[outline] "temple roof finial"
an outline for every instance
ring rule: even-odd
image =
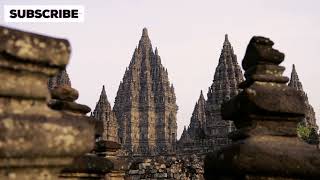
[[[228,38],[228,34],[225,34],[224,46],[225,45],[230,45],[229,39]]]
[[[147,28],[143,28],[142,35],[143,36],[148,36],[148,32]]]
[[[200,98],[199,96],[199,101],[205,101],[204,94],[203,96],[203,91],[201,89]]]
[[[145,49],[143,50],[149,51],[152,47],[151,42],[148,35],[148,31],[147,28],[143,28],[142,35],[140,41],[139,40],[138,50],[140,50]]]
[[[104,86],[103,84],[102,93],[106,94],[105,89],[105,84]]]
[[[155,51],[155,55],[158,55],[158,48],[156,46]]]

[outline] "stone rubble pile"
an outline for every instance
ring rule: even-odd
[[[132,163],[131,167],[127,174],[127,180],[154,179],[169,179],[192,180],[200,180],[204,179],[203,176],[204,171],[203,170],[203,161],[195,155],[188,158],[184,157],[168,157],[170,158],[159,157],[150,159],[146,159],[142,161]]]

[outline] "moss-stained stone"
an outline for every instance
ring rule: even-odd
[[[1,84],[0,89],[1,96],[14,97],[18,97],[30,99],[32,98],[37,99],[46,99],[48,94],[48,89],[46,85],[47,77],[43,75],[39,74],[40,75],[36,75],[32,73],[24,71],[18,72],[14,72],[10,70],[2,69],[2,71],[0,75],[0,80]]]
[[[72,163],[74,157],[77,157],[93,149],[94,141],[94,127],[86,116],[73,116],[69,114],[52,110],[47,106],[47,102],[50,98],[47,83],[49,77],[55,74],[66,66],[69,60],[70,52],[70,47],[68,41],[25,32],[7,28],[0,26],[0,80],[1,84],[0,91],[0,179],[33,180],[53,180],[58,179],[59,171],[63,168]]]
[[[30,62],[42,64],[46,64],[50,66],[64,66],[68,63],[71,49],[68,41],[63,39],[54,38],[32,33],[26,32],[21,31],[0,26],[0,51],[4,53],[10,55],[26,62]]]

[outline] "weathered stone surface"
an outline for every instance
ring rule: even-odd
[[[284,114],[288,114],[292,113],[293,117],[303,116],[305,108],[296,105],[304,100],[303,99],[296,90],[292,89],[285,85],[269,83],[260,82],[256,82],[249,87],[245,89],[241,94],[230,101],[229,100],[228,104],[238,103],[233,107],[227,105],[223,107],[223,116],[226,118],[232,119],[236,118],[247,119],[249,115],[259,110],[262,113],[267,113],[278,112]],[[233,110],[233,114],[229,113]],[[235,106],[239,108],[234,109]],[[282,92],[286,92],[285,94]]]
[[[38,180],[47,179],[58,179],[59,170],[71,163],[73,158],[89,151],[93,146],[93,127],[86,118],[70,116],[70,115],[51,110],[47,106],[46,100],[49,96],[47,85],[47,81],[49,77],[65,67],[68,61],[70,50],[69,44],[66,40],[62,40],[38,35],[11,29],[0,26],[0,80],[3,85],[0,89],[0,179]]]
[[[30,115],[0,115],[0,128],[2,133],[0,133],[0,149],[1,147],[0,158],[16,158],[21,157],[25,158],[42,157],[53,157],[60,158],[61,154],[65,156],[76,156],[82,154],[91,150],[90,147],[93,147],[92,137],[93,129],[90,129],[90,125],[88,119],[71,116],[64,114],[61,119],[51,118],[50,119],[42,116]],[[83,146],[84,142],[88,146]],[[77,123],[77,127],[73,125]]]
[[[88,106],[72,102],[67,101],[59,100],[52,99],[49,103],[48,105],[52,108],[56,110],[65,110],[78,114],[85,114],[91,111],[91,110]]]
[[[68,63],[70,55],[70,45],[68,41],[64,39],[60,39],[54,38],[32,33],[17,30],[1,26],[0,27],[0,51],[2,55],[8,56],[19,59],[20,62],[15,63],[36,63],[40,66],[42,65],[44,70],[48,66],[64,67]],[[15,68],[13,65],[11,68]]]
[[[149,40],[147,29],[143,29],[143,33],[138,46],[135,50],[129,66],[126,70],[122,81],[119,86],[113,109],[116,115],[118,121],[120,142],[123,144],[124,148],[136,155],[153,155],[162,153],[166,154],[175,152],[176,146],[175,148],[177,132],[176,115],[178,108],[176,104],[176,99],[173,85],[170,84],[168,77],[168,73],[161,63],[161,59],[158,54],[158,50],[153,51],[150,39]]]
[[[112,170],[114,165],[113,164],[111,161],[105,158],[101,158],[93,155],[86,155],[75,159],[72,164],[73,165],[66,168],[62,171],[63,175],[64,176],[61,177],[69,175],[66,173],[79,173],[94,174],[101,175],[101,177],[104,177],[104,175]]]
[[[62,111],[65,113],[68,113],[74,115],[84,115],[91,111],[91,110],[88,106],[80,104],[74,101],[78,98],[79,94],[77,90],[71,87],[71,82],[67,73],[65,69],[63,69],[55,76],[51,77],[48,81],[48,87],[50,91],[52,99],[49,101],[48,106],[55,110]]]
[[[133,160],[132,164],[129,171],[127,173],[126,180],[143,179],[165,179],[170,180],[174,179],[191,180],[191,179],[196,180],[204,180],[203,175],[203,161],[194,155],[188,157],[174,157],[166,156],[162,158],[157,158],[147,159],[143,161],[137,160]],[[164,165],[162,159],[165,163]]]
[[[95,151],[98,152],[104,152],[108,151],[108,152],[112,151],[111,152],[119,150],[121,147],[121,145],[119,143],[111,141],[107,141],[101,140],[102,141],[98,141],[96,144]]]
[[[72,101],[70,102],[77,100],[79,96],[79,94],[77,90],[72,88],[69,86],[58,86],[60,87],[56,87],[52,89],[51,90],[51,95],[53,99],[65,100],[66,101]]]
[[[48,89],[46,85],[47,78],[45,75],[41,74],[31,74],[27,71],[15,71],[15,73],[11,70],[6,69],[6,67],[1,66],[1,62],[0,64],[1,72],[0,76],[1,86],[0,85],[1,96],[12,97],[19,97],[27,99],[27,98],[42,99],[46,100],[48,93]],[[0,63],[2,59],[0,57]]]
[[[242,67],[246,72],[250,66],[251,67],[255,66],[259,64],[270,64],[279,65],[284,59],[284,54],[275,49],[272,48],[273,44],[274,44],[270,39],[263,37],[258,36],[254,36],[250,41],[246,51],[245,56],[242,63]]]
[[[320,175],[318,167],[319,167],[320,159],[319,151],[311,145],[308,145],[296,138],[276,136],[253,136],[252,138],[244,139],[246,140],[234,144],[228,148],[223,149],[223,153],[219,152],[216,154],[211,154],[207,157],[205,167],[206,167],[205,172],[212,173],[210,177],[213,179],[215,172],[217,176],[224,174],[234,175],[236,179],[244,179],[244,174],[254,174],[268,177],[271,179],[277,179],[283,177],[301,179],[317,179]],[[213,172],[212,169],[216,169]],[[305,178],[298,178],[303,177]]]

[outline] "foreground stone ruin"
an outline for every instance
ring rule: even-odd
[[[216,180],[281,180],[320,179],[320,154],[315,145],[307,144],[297,137],[296,125],[306,114],[304,94],[292,87],[286,85],[289,79],[281,75],[286,69],[279,65],[284,59],[284,54],[272,48],[273,43],[270,39],[262,37],[253,37],[249,44],[242,64],[246,80],[239,85],[242,90],[227,102],[223,104],[221,113],[223,119],[232,120],[237,130],[228,134],[232,142],[218,150],[202,152],[202,156],[172,152],[168,155],[160,156],[129,156],[124,153],[123,148],[116,138],[96,138],[103,137],[103,121],[98,121],[85,115],[91,111],[89,107],[76,102],[79,95],[78,91],[72,87],[65,69],[70,57],[70,46],[67,40],[59,39],[16,30],[0,26],[0,175],[0,179],[27,180],[84,179],[116,180],[163,179],[201,180],[205,178]]]
[[[47,106],[47,101],[50,96],[47,85],[47,81],[49,77],[54,75],[66,66],[69,60],[70,52],[70,47],[68,41],[34,34],[15,30],[3,27],[0,27],[0,82],[1,80],[0,92],[0,179],[34,180],[41,179],[58,179],[59,170],[72,163],[74,158],[87,152],[93,148],[94,136],[94,127],[85,119],[75,117],[65,113],[52,110]]]
[[[233,179],[237,180],[246,179],[270,179],[274,180],[291,179],[320,179],[320,156],[319,151],[315,146],[307,144],[297,137],[296,127],[298,122],[304,117],[306,111],[302,94],[296,89],[286,85],[289,79],[281,75],[286,68],[278,65],[284,60],[284,54],[272,48],[274,44],[270,39],[262,37],[253,37],[248,45],[242,65],[245,72],[245,81],[239,85],[244,90],[222,106],[222,114],[224,119],[232,119],[235,125],[238,130],[230,134],[233,144],[207,156],[205,163],[205,170],[206,178],[211,179]]]

